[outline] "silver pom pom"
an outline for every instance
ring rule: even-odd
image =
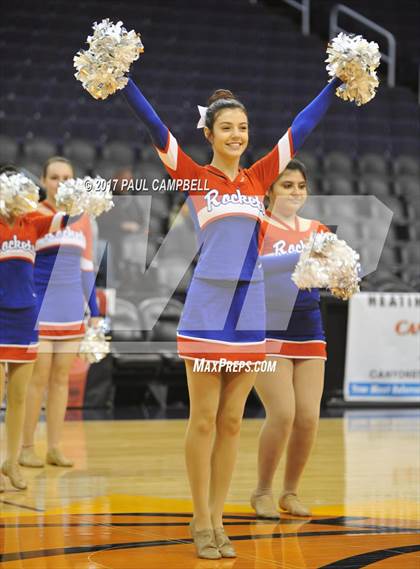
[[[85,210],[86,188],[84,184],[84,180],[79,178],[74,179],[69,179],[64,181],[59,184],[55,198],[57,208],[69,215],[77,215],[83,213]]]
[[[59,209],[64,211],[69,215],[78,215],[82,213],[86,213],[96,217],[110,210],[114,205],[110,186],[105,179],[99,177],[93,178],[87,176],[83,178],[69,179],[59,184],[56,196],[56,204]]]
[[[359,291],[359,274],[360,270],[359,255],[342,240],[338,239],[336,235],[331,233],[313,233],[305,245],[291,278],[300,289],[321,288],[328,288],[334,296],[346,300]]]
[[[93,26],[93,34],[86,39],[90,49],[79,51],[74,58],[74,65],[77,70],[75,77],[82,82],[83,87],[96,99],[105,99],[110,95],[126,86],[128,80],[126,76],[132,62],[138,59],[140,54],[145,51],[139,35],[133,30],[127,32],[120,20],[116,25],[108,19],[104,19],[99,24],[95,22]]]
[[[111,186],[106,180],[100,177],[93,178],[85,177],[84,180],[84,184],[88,192],[85,201],[85,211],[96,218],[103,213],[111,210],[114,205]]]
[[[80,343],[79,352],[79,356],[86,361],[90,363],[98,363],[110,353],[110,343],[105,335],[105,332],[103,322],[100,322],[98,325],[87,328],[84,338]]]
[[[327,70],[330,76],[335,77],[339,77],[345,83],[337,89],[336,94],[344,100],[355,101],[356,105],[360,106],[371,100],[375,95],[379,82],[377,77],[376,70],[380,62],[380,56],[379,47],[376,42],[369,42],[359,35],[352,36],[341,33],[329,43],[327,50],[328,57],[326,60],[327,64]]]
[[[8,217],[11,215],[20,216],[37,210],[39,198],[39,188],[33,181],[26,176],[20,173],[9,175],[5,173],[0,175],[0,215]]]

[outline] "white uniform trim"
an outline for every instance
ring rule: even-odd
[[[16,259],[16,258],[28,260],[33,263],[35,259],[35,251],[28,251],[16,249],[12,250],[0,251],[0,261],[5,261],[9,259]]]
[[[53,217],[49,230],[51,231],[49,232],[54,232],[60,229],[61,227],[62,220],[64,216],[64,212],[57,212]]]
[[[81,269],[85,271],[92,271],[94,270],[94,266],[92,261],[88,259],[81,257]]]
[[[216,208],[214,208],[209,212],[207,207],[202,208],[197,215],[200,227],[202,227],[210,221],[213,221],[221,217],[238,215],[243,216],[249,216],[255,219],[261,219],[264,217],[257,208],[249,204],[235,204],[230,203],[226,204],[221,204]]]
[[[218,340],[210,339],[199,337],[180,335],[182,334],[177,334],[177,337],[191,340],[195,340],[207,343],[224,344],[235,346],[259,345],[265,343],[265,340],[253,342],[231,342]]]
[[[158,153],[160,158],[165,165],[169,168],[173,170],[177,170],[178,149],[178,145],[177,141],[173,135],[169,131],[169,142],[167,152],[163,152],[158,149]]]
[[[292,155],[292,151],[290,146],[289,129],[282,137],[279,141],[277,147],[278,145],[279,159],[279,174],[284,170],[291,159]]]

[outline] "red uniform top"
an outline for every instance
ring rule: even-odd
[[[293,253],[300,253],[303,249],[304,244],[313,232],[321,233],[330,231],[330,229],[319,221],[303,219],[296,216],[294,228],[290,226],[267,210],[262,226],[260,238],[260,251],[262,255],[273,255],[277,256]],[[271,308],[281,309],[281,304],[282,300],[281,293],[291,287],[296,289],[297,296],[294,308],[308,308],[317,306],[319,302],[319,289],[303,290],[297,291],[297,287],[292,283],[290,273],[278,274],[273,273],[265,275],[266,297],[267,305]]]
[[[171,133],[168,133],[168,142],[164,151],[157,150],[160,157],[172,178],[187,180],[184,187],[189,195],[188,202],[201,247],[201,253],[194,275],[203,278],[246,281],[263,279],[261,266],[257,264],[259,227],[264,215],[263,199],[269,187],[285,167],[293,155],[293,146],[290,128],[272,150],[249,168],[241,169],[235,179],[231,180],[220,170],[210,165],[201,166],[184,153]],[[200,181],[199,190],[193,190],[191,180]]]
[[[64,214],[60,212],[53,216],[45,216],[36,212],[17,217],[11,226],[4,218],[0,217],[0,307],[9,308],[22,308],[32,306],[36,303],[36,295],[34,286],[33,269],[35,257],[35,244],[38,239],[51,231],[55,231],[63,225]]]

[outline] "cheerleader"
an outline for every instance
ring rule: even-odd
[[[86,213],[70,226],[57,233],[42,236],[36,243],[35,282],[38,298],[38,320],[40,348],[31,380],[28,387],[24,428],[23,444],[19,459],[20,465],[30,467],[43,467],[45,462],[34,452],[34,436],[45,392],[48,388],[46,415],[48,447],[46,458],[48,464],[65,467],[72,467],[74,463],[61,452],[60,445],[68,397],[68,386],[70,369],[78,352],[80,340],[84,335],[85,298],[88,300],[92,325],[98,320],[99,311],[96,301],[92,255],[92,231],[89,217]],[[47,194],[46,200],[40,203],[39,212],[47,216],[56,213],[55,197],[59,183],[74,177],[74,172],[71,163],[63,157],[56,156],[49,159],[44,165],[41,180]]]
[[[27,486],[18,466],[18,458],[21,441],[23,425],[26,391],[32,372],[37,353],[38,335],[35,326],[37,315],[36,295],[33,272],[35,256],[35,243],[49,232],[57,230],[64,226],[66,218],[62,213],[46,216],[34,213],[24,215],[6,214],[0,212],[0,404],[3,399],[4,384],[7,364],[7,407],[5,420],[7,448],[6,460],[2,464],[1,471],[16,489],[25,490]],[[6,168],[3,172],[9,175],[18,173],[14,168]],[[5,491],[4,480],[0,478],[0,491]]]
[[[270,152],[248,169],[241,169],[238,163],[248,144],[248,118],[245,106],[229,91],[217,90],[210,99],[208,107],[203,110],[199,125],[204,127],[204,133],[213,150],[211,165],[201,166],[186,155],[131,79],[123,92],[137,115],[146,125],[161,159],[171,177],[182,181],[183,190],[190,188],[188,202],[201,245],[201,252],[187,296],[178,331],[178,347],[180,356],[185,359],[190,403],[190,414],[185,443],[187,469],[193,498],[194,516],[191,529],[198,556],[206,558],[235,557],[235,552],[223,529],[222,513],[236,458],[241,422],[246,399],[255,381],[253,362],[265,359],[265,310],[263,272],[258,257],[258,243],[259,227],[264,211],[263,201],[265,192],[325,113],[334,97],[339,80],[332,81],[307,108],[297,116],[292,125]],[[209,363],[227,361],[232,365],[198,372],[193,362],[202,359]]]
[[[251,497],[251,504],[260,518],[280,518],[273,499],[272,482],[283,451],[288,441],[286,464],[282,492],[279,502],[280,508],[293,515],[309,516],[310,512],[300,501],[297,495],[298,484],[312,448],[317,430],[321,397],[323,388],[326,347],[320,312],[320,298],[318,289],[298,290],[290,277],[290,272],[272,271],[264,261],[267,315],[267,358],[276,360],[276,371],[259,373],[256,380],[255,388],[265,408],[266,418],[260,433],[258,459],[258,485]],[[292,259],[291,269],[310,233],[330,231],[317,221],[302,218],[296,214],[307,200],[307,177],[304,164],[293,159],[271,187],[268,194],[269,200],[264,230],[265,234],[262,246],[262,254]]]

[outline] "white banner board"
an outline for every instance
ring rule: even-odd
[[[398,293],[362,292],[352,297],[349,303],[344,391],[344,400],[349,401],[377,401],[388,402],[420,401],[420,293]]]

